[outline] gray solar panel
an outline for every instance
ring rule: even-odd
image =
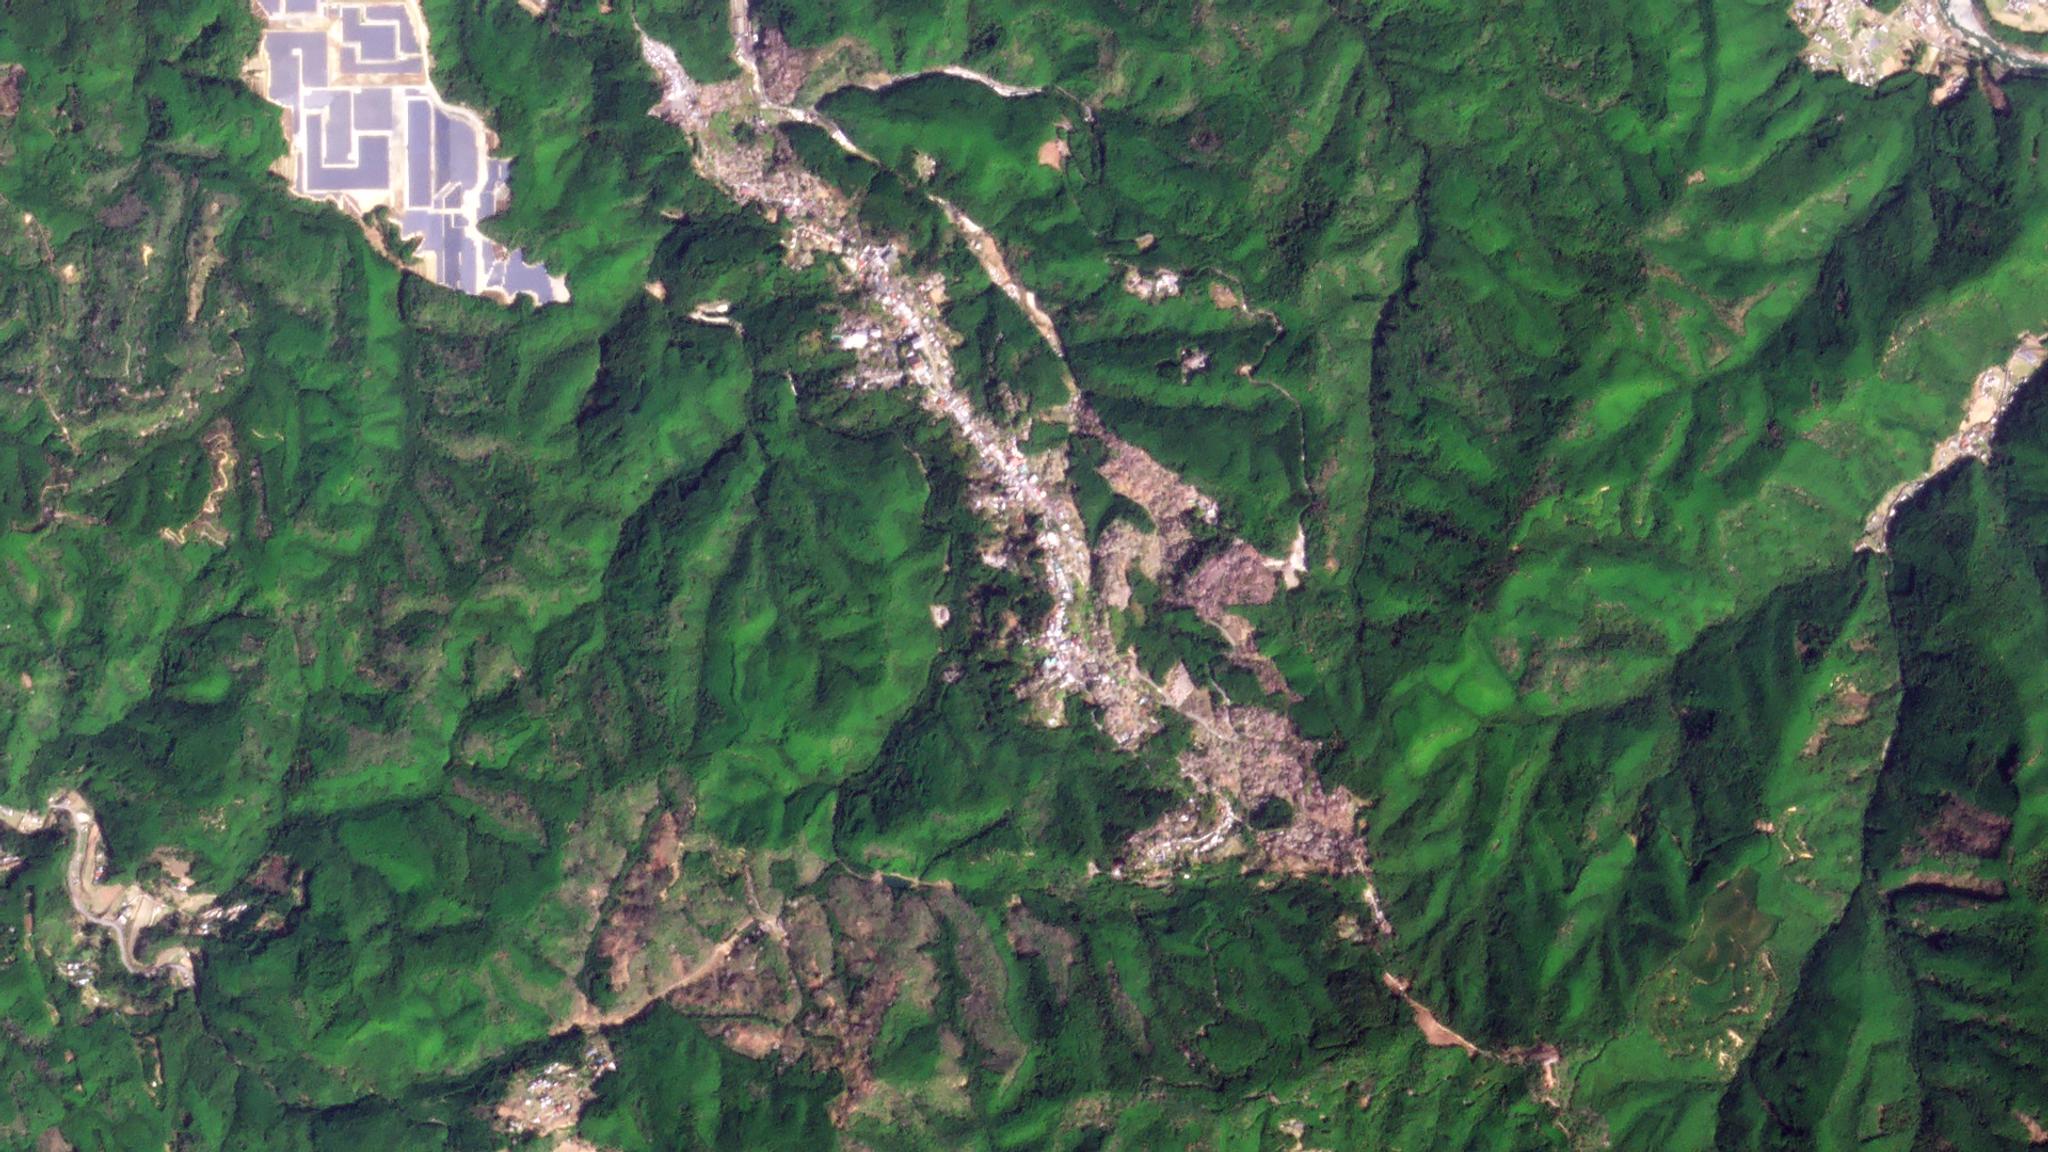
[[[543,267],[483,236],[477,222],[501,210],[509,200],[509,162],[488,156],[481,124],[465,109],[451,108],[417,73],[423,71],[417,16],[404,5],[384,3],[366,5],[315,0],[258,0],[271,23],[262,47],[270,70],[268,98],[289,110],[298,191],[308,196],[337,200],[357,213],[383,203],[395,209],[402,234],[415,241],[414,262],[418,270],[446,286],[474,294],[529,295],[544,303],[568,297]]]

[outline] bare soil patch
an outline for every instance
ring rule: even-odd
[[[1934,819],[1919,829],[1920,844],[1907,846],[1915,861],[1922,855],[1965,856],[1988,860],[1998,858],[2014,826],[2012,820],[1973,805],[1957,796],[1949,795]]]
[[[654,921],[659,913],[663,894],[679,875],[679,843],[681,823],[674,812],[664,812],[654,821],[642,860],[624,875],[616,892],[617,906],[597,940],[597,951],[609,963],[611,988],[622,991],[629,983],[636,962],[648,943]]]
[[[143,200],[131,189],[116,203],[100,211],[96,217],[99,223],[106,228],[117,230],[127,229],[140,222],[147,213],[147,207]]]
[[[247,878],[247,883],[261,891],[282,895],[292,892],[296,877],[300,874],[288,857],[278,854],[270,854],[261,859],[255,869]]]
[[[1440,1022],[1431,1010],[1409,994],[1410,982],[1390,972],[1383,972],[1383,984],[1410,1007],[1418,1029],[1428,1044],[1434,1047],[1456,1047],[1475,1057],[1483,1054],[1477,1046]]]
[[[1243,540],[1235,540],[1225,549],[1204,559],[1181,584],[1178,594],[1206,617],[1228,606],[1269,604],[1276,594],[1277,576],[1261,553]]]
[[[21,85],[27,70],[17,62],[0,66],[0,119],[12,120],[19,113]]]

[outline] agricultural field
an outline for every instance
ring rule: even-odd
[[[2005,1149],[2048,1144],[2048,341],[2048,32],[2027,0],[1446,3],[1442,0],[176,0],[0,0],[0,1022],[0,1149],[678,1150]]]

